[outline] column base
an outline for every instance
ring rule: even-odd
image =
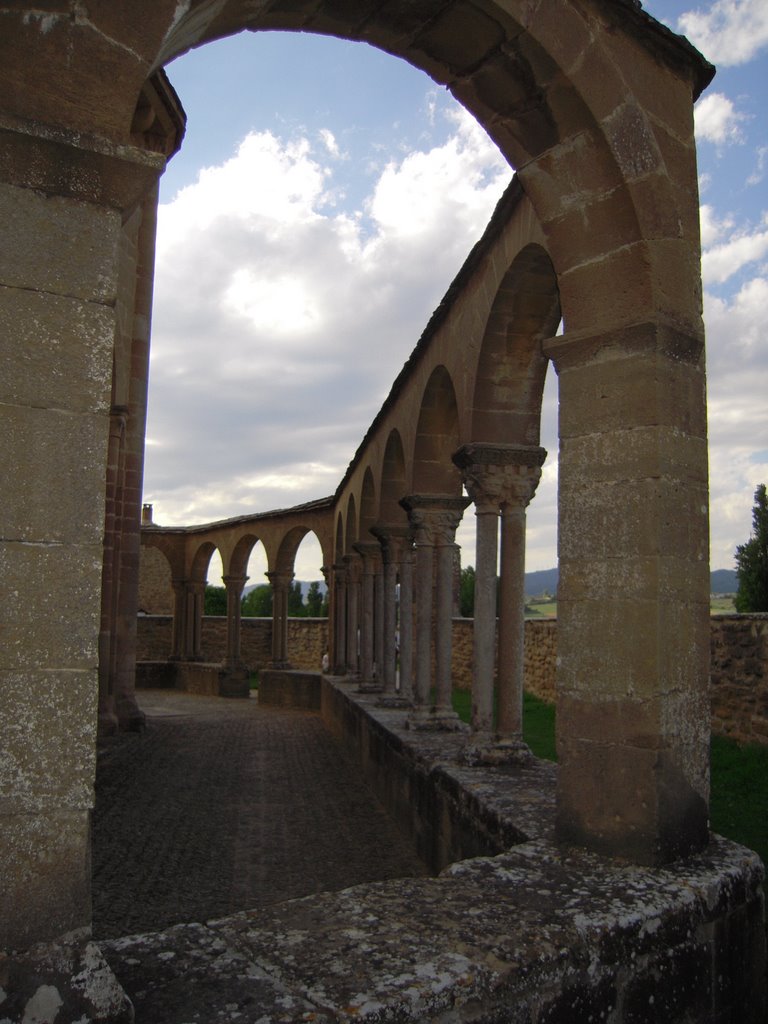
[[[117,717],[119,722],[120,730],[124,732],[140,732],[146,727],[146,716],[137,703],[134,697],[124,697],[116,699],[116,705]]]
[[[370,694],[378,694],[383,693],[384,689],[383,684],[373,681],[368,681],[364,682],[360,682],[357,688],[357,693]]]
[[[480,734],[474,736],[459,756],[460,763],[469,766],[523,765],[533,760],[533,755],[527,744],[520,739],[510,738],[495,738],[487,734]]]
[[[376,702],[378,707],[391,708],[404,708],[412,706],[412,701],[407,698],[396,693],[390,694],[385,694]]]
[[[111,697],[99,702],[97,725],[98,738],[102,738],[115,735],[118,733],[120,727],[118,717],[115,711],[114,702],[114,698]]]
[[[134,1017],[133,1005],[95,943],[85,940],[39,945],[25,952],[3,956],[3,987],[6,993],[2,1003],[3,1018],[12,1021],[97,1021],[101,1024],[132,1024]]]
[[[243,667],[225,667],[219,671],[219,683],[218,688],[219,696],[227,698],[250,698],[250,675],[247,669]]]
[[[457,713],[451,709],[442,707],[419,707],[413,709],[406,719],[406,728],[416,731],[436,731],[465,732],[469,731],[469,726],[460,719]]]

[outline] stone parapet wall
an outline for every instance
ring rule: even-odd
[[[768,744],[768,615],[728,615],[713,617],[711,621],[711,666],[712,734],[730,737],[740,742]],[[525,621],[525,689],[547,702],[554,702],[557,648],[557,619]],[[291,663],[295,668],[317,671],[327,644],[327,619],[290,619],[288,626],[288,650]],[[171,616],[139,616],[138,661],[161,661],[167,658],[171,648]],[[242,621],[242,656],[248,667],[254,670],[269,664],[271,657],[271,619],[248,619]],[[472,673],[473,619],[455,619],[453,635],[453,683],[456,688],[470,688]],[[226,622],[224,618],[206,617],[203,624],[203,658],[212,662],[224,660],[226,641]]]
[[[525,621],[524,640],[524,677],[526,690],[545,701],[554,703],[557,647],[557,619],[537,620]],[[453,628],[452,673],[454,687],[460,689],[470,689],[472,676],[473,619],[454,619]]]
[[[319,670],[323,653],[327,647],[327,619],[299,618],[288,620],[288,654],[293,667],[313,671]],[[172,639],[172,617],[168,615],[146,615],[138,617],[137,662],[163,661],[170,656]],[[255,672],[271,662],[272,618],[248,618],[241,619],[241,656],[248,668]],[[226,652],[227,629],[225,617],[204,616],[202,631],[202,657],[205,662],[216,663],[224,660]]]

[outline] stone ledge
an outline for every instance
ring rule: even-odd
[[[285,708],[319,711],[321,706],[321,692],[322,678],[319,673],[294,670],[270,670],[261,670],[259,678],[258,701],[262,705]]]
[[[527,843],[494,858],[480,858],[454,865],[437,878],[388,881],[306,898],[204,924],[182,925],[157,934],[115,940],[103,945],[106,957],[135,1000],[138,1020],[168,1024],[197,1021],[350,1021],[496,1024],[585,1020],[666,1022],[762,1022],[764,1009],[760,957],[764,955],[762,869],[756,855],[716,837],[706,855],[660,871],[613,865],[592,855],[563,853],[546,841]]]

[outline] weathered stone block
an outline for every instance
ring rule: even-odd
[[[0,478],[13,482],[13,487],[5,488],[2,515],[4,537],[31,543],[90,545],[100,543],[104,531],[105,467],[109,422],[106,416],[86,413],[73,415],[62,410],[3,405],[0,414],[4,443],[0,448]]]
[[[0,250],[0,283],[10,287],[19,287],[104,304],[114,303],[117,293],[117,254],[121,219],[117,212],[74,200],[47,196],[28,189],[3,184],[0,188],[0,218],[4,226],[5,238],[13,238],[13,245],[4,245]],[[40,259],[41,252],[46,252],[46,259]]]
[[[89,811],[83,809],[33,814],[28,813],[0,815],[0,828],[3,840],[0,844],[0,877],[4,880],[0,890],[0,948],[7,950],[24,949],[37,942],[53,942],[65,934],[90,928],[90,848]]]
[[[62,810],[80,810],[91,808],[95,753],[97,701],[97,681],[95,671],[36,672],[0,672],[0,720],[3,724],[2,745],[3,754],[0,764],[0,814],[42,813],[54,808]]]
[[[66,546],[60,544],[0,542],[0,572],[6,597],[2,610],[3,643],[0,647],[0,670],[39,672],[54,669],[75,670],[94,669],[97,663],[97,640],[99,625],[99,596],[102,562],[101,543]]]

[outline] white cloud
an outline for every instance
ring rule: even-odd
[[[678,20],[678,27],[710,61],[722,66],[731,66],[746,63],[758,54],[760,50],[768,44],[768,4],[763,0],[718,0],[707,10],[695,9],[682,14]]]
[[[314,145],[305,137],[285,139],[268,132],[249,134],[226,163],[202,171],[197,182],[160,209],[145,487],[145,500],[154,502],[156,521],[165,525],[200,522],[291,505],[332,493],[371,421],[440,298],[483,229],[511,171],[472,119],[461,113],[446,143],[390,162],[373,185],[363,210],[338,210],[332,202],[337,164],[332,133],[316,132]]]
[[[766,165],[768,161],[768,146],[760,146],[756,152],[756,164],[755,169],[747,179],[747,185],[752,186],[756,185],[762,182],[765,173]]]
[[[768,215],[764,215],[761,226],[757,228],[742,227],[736,230],[724,241],[719,241],[724,231],[733,227],[732,221],[728,218],[718,222],[712,214],[710,208],[702,208],[702,240],[705,247],[702,258],[702,275],[705,284],[722,284],[751,263],[762,260],[768,256]],[[710,244],[709,249],[704,242],[705,233]],[[711,244],[716,241],[720,244]]]
[[[708,94],[698,101],[694,109],[695,128],[697,139],[712,142],[719,146],[744,142],[741,124],[748,119],[747,115],[738,112],[730,99],[723,94],[715,92]]]
[[[749,535],[752,498],[757,483],[768,481],[768,406],[765,400],[765,383],[768,378],[768,359],[764,342],[764,322],[768,299],[768,276],[756,276],[745,283],[731,299],[724,299],[705,292],[705,319],[707,326],[710,464],[712,539],[711,561],[714,568],[732,568],[734,547]]]

